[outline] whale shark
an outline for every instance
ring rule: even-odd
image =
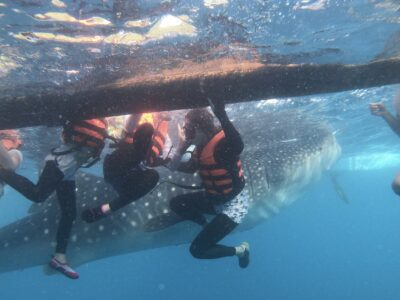
[[[245,149],[241,157],[246,180],[245,190],[250,200],[249,212],[243,223],[237,230],[248,230],[270,218],[294,201],[305,187],[319,178],[323,172],[332,166],[340,154],[341,150],[331,127],[326,122],[300,111],[287,111],[265,112],[261,109],[255,109],[248,104],[235,107],[229,114],[242,136],[245,144]],[[191,186],[200,183],[197,174],[185,174],[170,171],[166,168],[159,168],[160,184],[146,196],[94,224],[86,224],[78,217],[72,231],[68,253],[71,264],[77,266],[93,261],[122,254],[150,249],[189,243],[201,229],[198,225],[188,221],[182,222],[169,208],[169,200],[178,194],[191,192],[170,183],[172,182]],[[55,237],[59,213],[58,205],[55,196],[51,196],[45,203],[32,205],[26,217],[0,228],[0,273],[8,272],[46,264],[54,248]],[[108,201],[116,195],[111,186],[104,182],[103,177],[82,171],[76,176],[78,216],[83,209]]]

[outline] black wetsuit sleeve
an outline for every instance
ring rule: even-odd
[[[240,155],[244,148],[244,144],[242,139],[239,133],[233,125],[225,112],[219,114],[218,118],[221,124],[223,130],[225,134],[225,139],[218,145],[216,149],[215,158],[217,162],[229,162],[233,161]]]
[[[127,173],[133,168],[137,167],[141,162],[145,160],[146,156],[146,150],[137,148],[131,145],[123,146],[117,149],[106,157],[104,161],[103,168],[104,177],[107,181],[111,181],[117,177],[123,176]]]

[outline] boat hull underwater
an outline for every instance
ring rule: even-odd
[[[84,119],[144,112],[167,111],[208,106],[207,98],[228,103],[236,103],[275,98],[301,96],[322,93],[328,93],[400,83],[400,58],[383,59],[360,65],[332,64],[270,64],[261,59],[246,59],[241,55],[211,59],[201,62],[179,59],[172,62],[159,61],[141,64],[137,58],[125,57],[109,57],[93,62],[91,74],[76,83],[70,84],[53,85],[49,82],[26,86],[14,86],[9,90],[5,89],[1,91],[0,102],[0,129],[28,127],[42,125],[61,125],[68,120]],[[116,74],[103,74],[111,65],[117,70]]]

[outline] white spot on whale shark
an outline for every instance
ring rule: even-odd
[[[71,237],[71,241],[74,243],[78,242],[77,241],[77,235],[75,234],[74,233]]]

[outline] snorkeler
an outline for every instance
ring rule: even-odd
[[[249,244],[245,242],[236,247],[225,246],[218,243],[240,224],[248,211],[248,195],[243,192],[245,182],[239,156],[243,150],[244,146],[241,136],[230,121],[226,113],[224,104],[220,102],[214,104],[210,101],[214,114],[219,119],[222,129],[214,124],[214,119],[211,113],[206,109],[195,109],[188,112],[185,118],[184,131],[184,140],[181,147],[182,158],[177,170],[192,173],[198,170],[202,181],[203,190],[186,194],[179,195],[170,200],[170,206],[173,211],[185,220],[190,220],[204,227],[191,244],[190,251],[193,256],[200,259],[213,259],[231,256],[238,256],[240,268],[246,268],[249,263]],[[204,214],[216,215],[209,223]]]
[[[23,155],[19,149],[22,145],[18,131],[14,130],[0,130],[0,165],[1,167],[9,170],[14,171],[19,168],[21,164],[23,159]],[[2,197],[4,193],[4,183],[0,181],[0,197]]]
[[[105,157],[103,167],[104,179],[113,186],[114,190],[118,193],[118,197],[109,202],[96,207],[87,209],[82,212],[82,219],[87,222],[91,223],[102,219],[111,213],[141,198],[151,191],[157,184],[159,180],[159,175],[157,171],[151,168],[166,164],[169,160],[161,158],[168,130],[168,120],[160,117],[155,128],[153,127],[155,114],[148,114],[136,116],[130,116],[125,127],[125,136],[119,143],[115,145],[116,149]],[[145,116],[150,115],[148,119]]]
[[[78,122],[69,122],[63,127],[62,138],[62,144],[57,148],[52,150],[50,154],[46,157],[44,167],[36,184],[33,183],[26,178],[12,171],[5,168],[0,168],[0,179],[30,200],[37,203],[44,202],[55,190],[57,195],[58,200],[61,210],[61,218],[59,222],[57,233],[55,254],[49,262],[50,266],[70,278],[75,279],[79,278],[79,274],[68,265],[66,257],[66,251],[69,238],[73,223],[76,217],[75,173],[82,167],[87,167],[97,162],[100,154],[104,146],[107,135],[107,123],[105,119],[92,119]]]
[[[396,116],[392,115],[386,108],[383,103],[370,103],[369,106],[372,115],[378,116],[383,118],[389,126],[396,134],[400,136],[400,91],[395,98],[393,102],[396,112]],[[392,188],[395,193],[400,196],[400,172],[395,177],[392,183]]]

